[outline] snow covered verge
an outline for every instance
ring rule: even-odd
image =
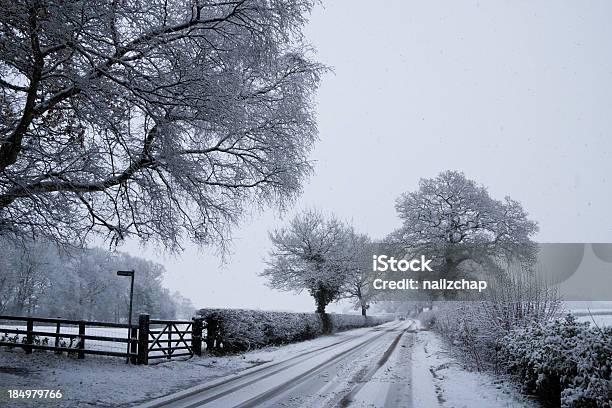
[[[434,311],[424,314],[423,321],[444,337],[447,343],[451,345],[464,364],[475,367],[482,371],[494,372],[506,376],[520,386],[525,394],[537,396],[542,403],[565,408],[595,407],[612,408],[612,327],[604,327],[580,322],[571,314],[565,317],[553,316],[547,319],[533,320],[526,319],[510,321],[508,325],[495,324],[494,320],[486,320],[475,306],[462,306],[455,309]]]
[[[485,372],[468,371],[464,367],[462,362],[455,358],[449,350],[448,345],[437,335],[430,331],[420,331],[416,335],[412,353],[411,367],[412,373],[413,407],[485,408],[499,408],[538,407],[537,403],[521,395],[519,391],[510,381]]]
[[[311,339],[324,334],[358,328],[375,326],[393,319],[389,317],[334,314],[276,312],[242,309],[201,309],[198,313],[206,322],[209,331],[209,337],[215,338],[215,344],[211,347],[220,352],[235,352],[246,351],[270,345],[279,345]]]
[[[327,346],[347,337],[359,335],[369,329],[364,328],[348,331],[331,336],[323,336],[313,340],[296,343],[280,347],[271,346],[247,353],[225,356],[203,356],[181,361],[177,360],[146,366],[127,365],[123,359],[90,356],[82,360],[56,355],[50,352],[36,352],[26,356],[18,347],[7,352],[4,348],[0,348],[0,407],[54,407],[124,407],[134,405],[175,392],[218,378],[240,372],[246,369],[270,362],[276,362],[314,348]],[[61,389],[64,397],[60,400],[23,400],[16,402],[7,400],[7,390],[16,388],[23,389]]]

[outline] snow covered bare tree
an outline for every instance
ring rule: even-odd
[[[401,243],[420,252],[430,251],[436,252],[442,263],[441,268],[447,276],[454,274],[462,263],[469,260],[484,262],[495,256],[501,255],[515,257],[526,262],[532,262],[535,250],[531,238],[537,231],[537,223],[528,219],[527,214],[518,202],[507,197],[502,201],[491,198],[486,188],[466,178],[462,172],[446,171],[431,179],[420,179],[418,191],[405,193],[397,200],[396,208],[403,223],[402,227],[392,234],[390,240]]]
[[[269,279],[269,286],[280,290],[300,292],[306,289],[314,299],[317,313],[325,313],[326,306],[333,301],[338,300],[342,295],[347,283],[352,264],[352,254],[346,251],[347,247],[346,243],[349,233],[348,227],[342,222],[334,217],[327,218],[315,210],[307,210],[294,218],[288,227],[271,232],[270,237],[274,248],[269,253],[268,267],[260,275]]]
[[[404,225],[395,233],[405,242],[471,243],[500,242],[527,242],[537,230],[537,224],[527,218],[527,214],[518,202],[507,197],[502,201],[491,198],[486,188],[466,178],[463,173],[454,171],[444,171],[435,178],[419,180],[419,191],[405,193],[397,200],[396,209]]]
[[[375,248],[378,246],[366,235],[357,233],[351,229],[349,230],[345,245],[346,247],[347,259],[349,259],[347,280],[344,291],[344,296],[349,299],[353,299],[355,309],[360,309],[363,316],[367,316],[367,311],[372,303],[375,299],[375,293],[372,286],[374,279],[377,277],[376,272],[372,271],[372,255],[376,253]]]
[[[430,306],[429,319],[435,320],[435,329],[461,348],[462,352],[479,368],[483,367],[495,358],[496,346],[503,335],[526,322],[545,320],[557,311],[558,301],[555,291],[539,279],[532,269],[537,253],[537,245],[531,240],[537,229],[536,222],[529,220],[526,212],[518,202],[507,197],[502,201],[491,198],[486,188],[466,178],[462,172],[446,171],[431,179],[421,179],[417,191],[406,193],[398,199],[396,208],[404,225],[390,236],[392,241],[402,243],[404,248],[409,248],[421,252],[431,251],[432,258],[438,262],[434,270],[444,277],[454,278],[459,271],[463,277],[473,271],[486,274],[489,286],[478,301],[466,302],[438,302],[434,311]],[[441,294],[431,294],[428,301],[442,298],[453,300],[455,295],[447,290]],[[470,294],[462,294],[462,300],[469,299]]]
[[[185,237],[203,245],[225,243],[229,230],[250,203],[283,206],[297,194],[311,168],[306,158],[316,137],[312,98],[324,67],[313,61],[300,32],[313,5],[311,0],[146,0],[102,1],[19,0],[2,2],[0,17],[0,233],[21,236],[43,235],[61,242],[83,243],[92,232],[105,232],[113,242],[132,235],[144,240],[155,240],[175,250]]]

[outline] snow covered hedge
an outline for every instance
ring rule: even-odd
[[[386,322],[390,318],[367,317],[352,315],[304,313],[274,312],[240,309],[202,309],[197,313],[206,320],[207,330],[207,348],[224,352],[238,352],[270,345],[278,345],[310,339],[324,334],[328,331],[341,331],[361,327],[374,326]],[[326,330],[327,326],[331,330]]]
[[[513,330],[499,341],[500,361],[510,373],[515,374],[529,392],[537,394],[550,402],[563,407],[612,407],[612,328],[599,328],[578,322],[569,314],[564,320],[557,320],[544,324],[533,324],[523,328]]]
[[[375,326],[392,320],[392,318],[388,317],[369,316],[365,317],[360,315],[329,314],[328,314],[327,315],[331,320],[331,325],[332,331],[341,331],[364,327]]]

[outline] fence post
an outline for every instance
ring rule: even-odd
[[[138,348],[138,328],[134,327],[131,328],[130,339],[130,360],[131,364],[135,364],[137,361],[137,356],[136,356]]]
[[[60,331],[60,322],[58,321],[56,324],[56,329],[55,346],[56,349],[59,348],[60,344],[60,335],[59,337]],[[63,353],[59,350],[55,350],[55,354],[61,354]],[[59,317],[57,318],[59,319]]]
[[[206,319],[207,329],[207,333],[206,342],[207,350],[211,351],[215,349],[215,341],[217,334],[217,328],[218,324],[216,319],[214,318],[208,318]]]
[[[148,365],[148,354],[149,322],[149,314],[140,314],[139,317],[138,340],[138,351],[137,364],[144,365]]]
[[[85,336],[85,323],[86,322],[83,321],[79,322],[79,335],[80,339],[78,347],[78,359],[84,359],[85,353],[84,354],[85,346],[85,340],[83,336]]]
[[[30,354],[32,353],[32,349],[31,345],[33,344],[33,321],[30,317],[29,319],[28,317],[27,322],[26,347],[25,345],[24,349],[26,354]]]
[[[200,356],[202,355],[202,335],[203,327],[202,318],[193,318],[192,329],[191,341],[192,345],[192,350],[195,355]]]

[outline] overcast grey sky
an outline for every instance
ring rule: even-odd
[[[499,198],[508,195],[519,201],[540,225],[539,242],[612,242],[611,196],[612,108],[612,1],[390,1],[332,0],[315,9],[305,34],[317,51],[318,59],[335,70],[324,77],[317,97],[320,140],[312,155],[316,169],[294,209],[314,206],[334,212],[374,238],[381,238],[399,225],[393,202],[402,192],[415,189],[420,177],[432,177],[446,168],[464,171],[467,176],[487,186],[492,196]],[[294,212],[285,213],[283,221],[273,210],[254,216],[234,232],[233,253],[224,267],[212,253],[188,247],[185,252],[175,257],[161,255],[153,248],[140,249],[133,242],[119,248],[163,263],[167,269],[166,286],[191,298],[197,307],[214,306],[307,311],[315,309],[307,294],[297,295],[271,291],[256,274],[264,268],[262,260],[269,247],[267,231],[284,223]]]

